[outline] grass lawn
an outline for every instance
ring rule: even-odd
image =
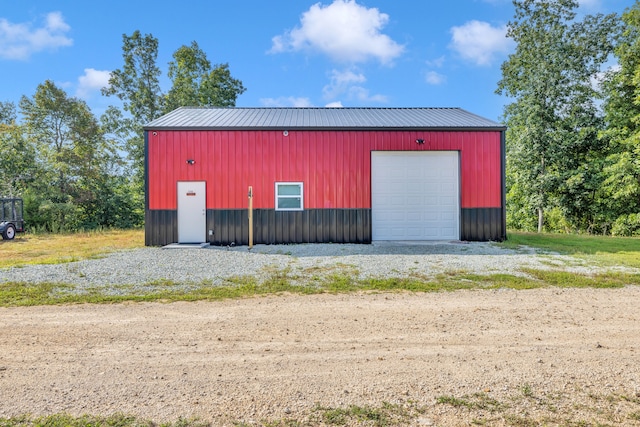
[[[599,236],[587,235],[539,233],[509,232],[507,241],[500,244],[505,247],[514,248],[523,245],[577,257],[600,265],[611,266],[616,265],[629,267],[640,268],[640,238]]]

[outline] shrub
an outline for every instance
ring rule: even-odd
[[[612,225],[611,234],[615,236],[640,236],[640,213],[633,213],[631,214],[623,215],[617,218]]]

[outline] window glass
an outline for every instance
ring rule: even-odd
[[[298,196],[301,195],[301,186],[298,184],[280,184],[278,187],[278,195],[281,196],[294,195]]]
[[[301,200],[299,197],[293,198],[285,198],[279,197],[278,200],[278,208],[281,209],[301,209]]]
[[[276,210],[303,210],[304,207],[303,202],[303,183],[276,183]]]

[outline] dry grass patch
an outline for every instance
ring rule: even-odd
[[[70,262],[86,259],[97,258],[118,250],[140,248],[144,246],[144,230],[109,230],[67,234],[28,234],[20,235],[14,240],[10,241],[0,240],[0,268],[17,267],[32,264],[54,264]]]

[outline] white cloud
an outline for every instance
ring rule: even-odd
[[[261,104],[266,107],[314,107],[313,103],[307,98],[301,97],[279,97],[277,98],[263,98],[259,100]]]
[[[507,54],[512,48],[513,42],[505,36],[507,31],[506,26],[498,27],[493,27],[489,23],[475,20],[468,22],[461,26],[451,28],[452,40],[450,47],[461,55],[464,59],[469,60],[481,66],[491,65],[495,57],[500,54]]]
[[[388,103],[388,97],[384,95],[379,94],[371,95],[369,90],[363,87],[357,86],[353,86],[349,88],[348,95],[348,99],[354,99],[360,102],[366,103],[370,102],[381,103]]]
[[[83,71],[86,73],[78,78],[78,88],[77,86],[76,96],[85,99],[90,96],[91,92],[97,91],[109,85],[110,71],[102,70],[96,70],[92,68],[88,68]]]
[[[602,5],[602,0],[578,0],[579,6],[588,9],[592,10],[599,9]]]
[[[331,73],[331,78],[330,83],[323,88],[323,95],[325,99],[334,99],[346,94],[349,99],[354,99],[363,102],[378,102],[382,103],[387,102],[388,98],[383,95],[371,95],[368,89],[364,88],[361,84],[365,83],[367,80],[364,74],[357,72],[352,69],[343,71],[333,69]]]
[[[425,74],[425,79],[428,84],[434,85],[438,85],[443,84],[446,80],[446,76],[445,76],[434,71],[430,71]]]
[[[364,62],[370,59],[375,59],[384,64],[390,65],[394,59],[403,53],[404,47],[380,32],[389,21],[389,15],[382,13],[376,8],[367,8],[358,4],[353,0],[334,0],[332,4],[324,6],[318,2],[302,15],[300,26],[273,38],[270,53],[309,51],[318,51],[339,62],[350,63]]]
[[[336,102],[332,102],[325,105],[325,108],[342,108],[344,107],[341,101],[334,101]]]
[[[426,64],[431,67],[440,68],[444,65],[445,61],[445,56],[442,56],[433,60],[428,60],[427,59]]]
[[[446,76],[437,72],[433,70],[429,70],[424,73],[425,80],[428,84],[433,85],[440,85],[446,82]],[[426,63],[429,68],[442,68],[445,62],[445,56],[442,56],[433,60],[427,60]]]
[[[0,18],[0,58],[15,60],[27,60],[32,54],[46,50],[54,50],[60,47],[71,46],[74,41],[65,34],[71,30],[70,26],[66,24],[62,15],[60,12],[52,12],[46,15],[45,22],[43,26],[39,28],[33,28],[28,24],[14,24],[3,18]]]
[[[363,74],[354,72],[353,70],[339,71],[334,69],[331,73],[331,78],[330,83],[323,88],[323,94],[325,99],[333,99],[348,91],[350,87],[355,84],[364,83],[366,82],[366,78]]]

